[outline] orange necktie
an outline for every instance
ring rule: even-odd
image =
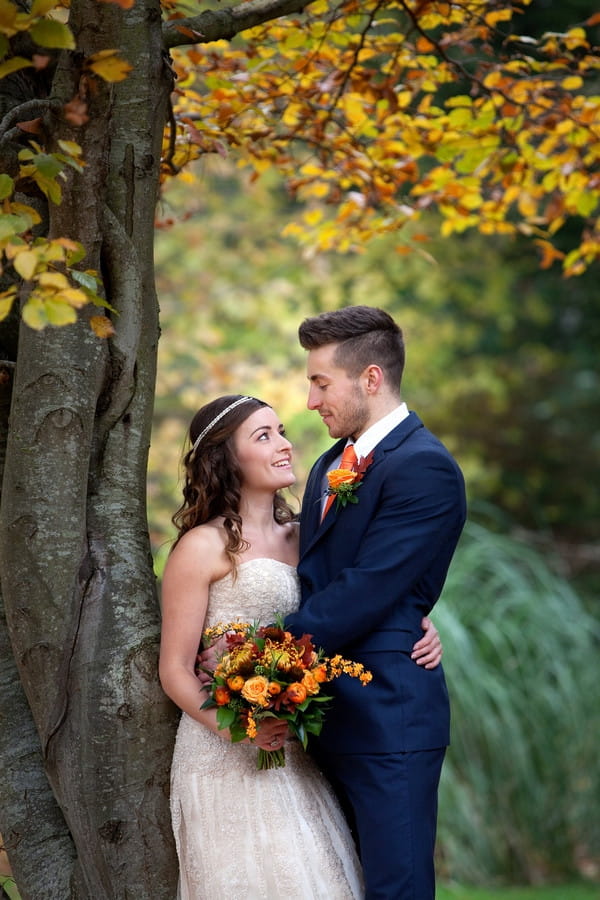
[[[338,468],[350,471],[354,471],[357,461],[357,456],[353,444],[348,444],[344,449]],[[329,510],[335,498],[334,494],[330,494],[326,500],[321,519],[322,521]]]

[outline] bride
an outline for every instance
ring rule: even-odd
[[[299,586],[295,568],[298,558],[298,529],[293,512],[279,492],[293,484],[292,447],[273,408],[256,398],[234,395],[219,398],[198,410],[190,426],[191,449],[185,456],[184,502],[173,518],[179,532],[165,569],[162,587],[163,616],[159,675],[164,691],[182,709],[171,772],[171,814],[180,867],[179,900],[352,900],[363,897],[361,872],[350,832],[332,790],[299,742],[291,739],[285,721],[262,719],[255,740],[232,744],[227,730],[218,730],[215,709],[200,709],[206,696],[194,672],[202,631],[210,625],[237,620],[267,623],[298,608]],[[280,749],[285,742],[286,766],[258,772],[256,765],[257,749]],[[438,641],[436,629],[427,621],[427,635],[415,646],[422,657],[436,658]]]

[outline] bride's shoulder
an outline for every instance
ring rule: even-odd
[[[227,559],[225,551],[226,542],[222,526],[216,520],[192,528],[183,534],[173,549],[170,559],[178,562],[183,565],[188,564],[205,570],[210,568],[211,571],[206,573],[209,581],[223,576],[231,566]]]

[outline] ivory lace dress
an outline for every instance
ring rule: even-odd
[[[285,767],[260,771],[256,769],[257,748],[250,744],[232,744],[183,713],[173,758],[171,780],[171,813],[180,866],[179,897],[183,900],[352,900],[363,896],[360,868],[346,823],[329,785],[298,741],[287,741]],[[295,568],[273,559],[253,559],[239,565],[236,581],[229,575],[210,586],[206,625],[238,620],[265,624],[274,620],[276,612],[286,614],[295,610],[299,601],[299,586]]]

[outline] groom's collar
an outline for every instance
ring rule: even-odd
[[[372,450],[392,431],[409,416],[409,412],[406,403],[402,402],[401,404],[376,422],[365,431],[357,440],[354,444],[355,451],[358,458],[367,457]]]

